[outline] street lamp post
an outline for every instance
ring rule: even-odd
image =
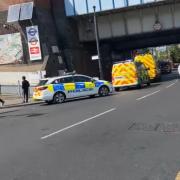
[[[99,69],[100,79],[103,79],[103,73],[101,59],[100,49],[99,40],[99,34],[97,22],[96,15],[96,6],[93,6],[94,12],[94,26],[95,32],[96,44],[97,48],[98,60]]]

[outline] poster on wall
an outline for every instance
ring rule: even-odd
[[[41,55],[41,51],[40,44],[39,35],[38,26],[29,26],[31,27],[26,27],[26,31],[27,35],[28,45],[30,60],[33,61],[37,60],[41,60],[42,56]]]
[[[21,37],[20,33],[12,33],[14,34],[10,34],[0,35],[0,65],[7,64],[21,63],[23,60],[23,51]]]

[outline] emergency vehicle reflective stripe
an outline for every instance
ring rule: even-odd
[[[150,79],[154,79],[156,76],[156,69],[155,71],[156,67],[155,60],[154,60],[152,55],[150,54],[147,54],[143,55],[139,55],[135,57],[135,61],[138,62],[140,62],[144,64],[146,68],[151,68],[148,70],[148,74],[150,78]]]
[[[83,89],[94,89],[96,86],[97,88],[103,85],[107,85],[108,87],[109,83],[110,82],[106,82],[98,81],[94,83],[90,82],[82,82],[72,83],[56,84],[52,84],[48,85],[48,91],[51,92],[64,91],[62,92],[67,91],[73,91]],[[78,92],[80,91],[75,91]]]
[[[48,89],[50,92],[54,92],[54,88],[52,84],[50,85],[48,85]]]
[[[76,88],[75,83],[65,83],[64,86],[65,91],[75,90]]]
[[[91,82],[85,82],[85,88],[95,88],[95,84]]]
[[[137,76],[136,69],[134,63],[122,63],[120,64],[114,65],[113,67],[112,78],[113,76],[113,81],[112,81],[114,86],[121,86],[125,85],[136,84],[137,82]]]
[[[149,66],[150,70],[148,70],[148,73],[151,79],[155,77],[155,71],[154,73],[155,65],[154,60],[153,60],[151,55],[144,55],[144,63],[146,68],[148,68]]]

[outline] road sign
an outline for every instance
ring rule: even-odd
[[[98,60],[99,59],[98,55],[95,55],[93,56],[92,57],[93,62],[94,60]]]
[[[27,27],[26,30],[28,42],[29,52],[31,62],[32,61],[36,60],[40,60],[42,58],[41,53],[40,42],[39,37],[38,26],[29,26],[31,27]]]

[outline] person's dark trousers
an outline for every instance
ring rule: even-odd
[[[0,97],[0,101],[3,105],[4,103],[4,99],[3,101]]]
[[[23,91],[24,98],[24,102],[26,102],[27,104],[29,96],[28,89]]]

